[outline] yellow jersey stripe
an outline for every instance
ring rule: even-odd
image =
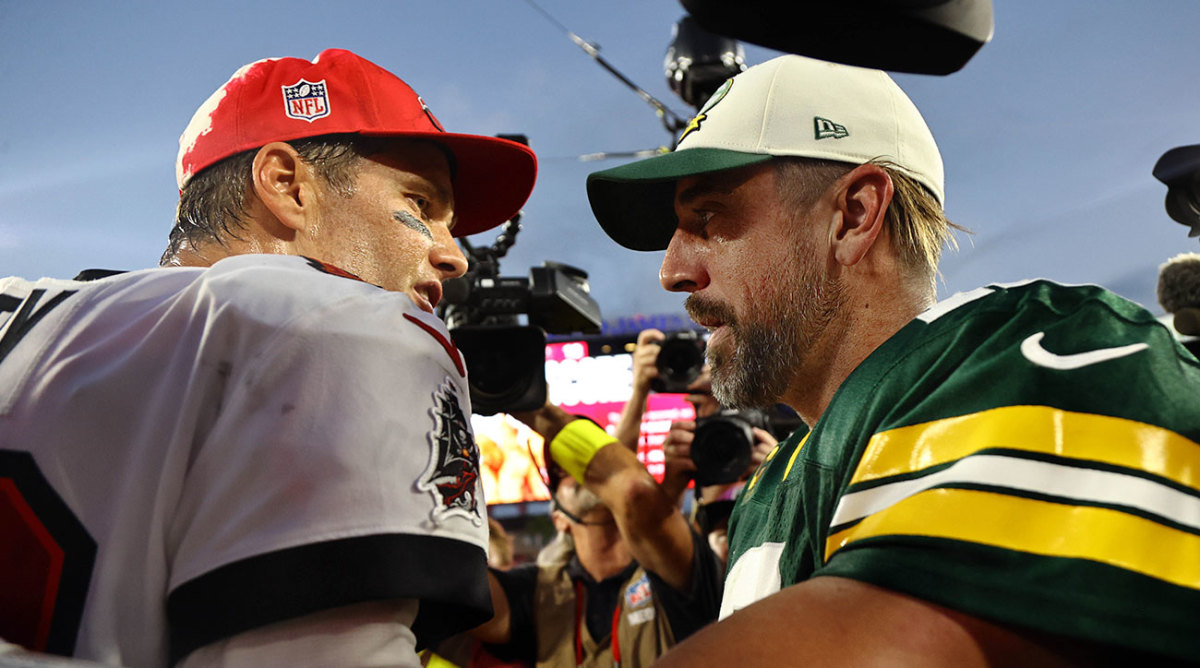
[[[1200,445],[1174,432],[1156,426],[1120,418],[1067,411],[1044,406],[1009,406],[886,431],[872,436],[850,484],[910,473],[957,460],[984,448],[1005,448],[1099,462],[1148,472],[1200,491]]]
[[[964,541],[1046,556],[1086,559],[1111,565],[1191,589],[1200,589],[1200,536],[1166,526],[1153,521],[1112,509],[1068,505],[974,490],[934,489],[912,496],[828,538],[825,550],[826,562],[841,548],[867,538],[891,535],[921,536]]]
[[[783,480],[787,480],[788,476],[789,476],[797,457],[800,453],[808,439],[811,431],[803,436],[801,440],[797,445],[795,450],[790,457],[784,472]]]

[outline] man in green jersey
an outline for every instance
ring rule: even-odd
[[[661,665],[1084,665],[1200,661],[1200,364],[1144,309],[1096,286],[1066,287],[1044,280],[986,287],[936,303],[934,282],[939,255],[954,226],[944,218],[943,163],[933,137],[914,105],[885,73],[785,55],[744,71],[717,91],[684,131],[675,152],[590,175],[587,187],[594,213],[608,234],[629,249],[666,251],[659,278],[667,290],[686,292],[689,314],[712,332],[707,348],[716,397],[725,405],[748,408],[780,401],[795,408],[812,430],[778,445],[747,485],[734,510],[722,618],[669,653]],[[601,465],[583,460],[587,478]]]

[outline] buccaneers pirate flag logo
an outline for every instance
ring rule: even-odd
[[[462,515],[477,525],[482,525],[480,506],[483,502],[479,469],[480,456],[466,417],[460,405],[452,383],[447,378],[434,394],[434,406],[430,412],[435,426],[430,433],[431,457],[428,468],[418,483],[418,488],[433,495],[435,502],[431,520],[439,524],[451,515]]]

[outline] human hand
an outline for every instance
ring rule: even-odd
[[[751,462],[746,475],[752,474],[778,444],[777,440],[770,432],[754,426],[752,430],[755,440],[751,450]]]
[[[657,360],[661,347],[661,343],[665,338],[665,334],[658,329],[646,329],[639,333],[633,356],[633,385],[635,393],[648,394],[651,381],[659,376]]]
[[[695,421],[685,420],[673,422],[663,442],[664,464],[663,488],[671,498],[678,498],[685,491],[697,468],[691,457],[691,445],[694,439]]]

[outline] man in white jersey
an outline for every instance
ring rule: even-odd
[[[525,145],[488,137],[446,133],[420,97],[393,74],[348,51],[326,50],[313,60],[269,59],[244,66],[203,104],[181,136],[177,175],[182,199],[161,268],[129,272],[87,272],[76,280],[0,280],[0,570],[0,637],[37,651],[121,665],[419,665],[414,649],[491,617],[486,570],[487,527],[463,361],[434,312],[445,279],[463,274],[468,266],[453,238],[483,231],[510,219],[530,196],[537,160]]]

